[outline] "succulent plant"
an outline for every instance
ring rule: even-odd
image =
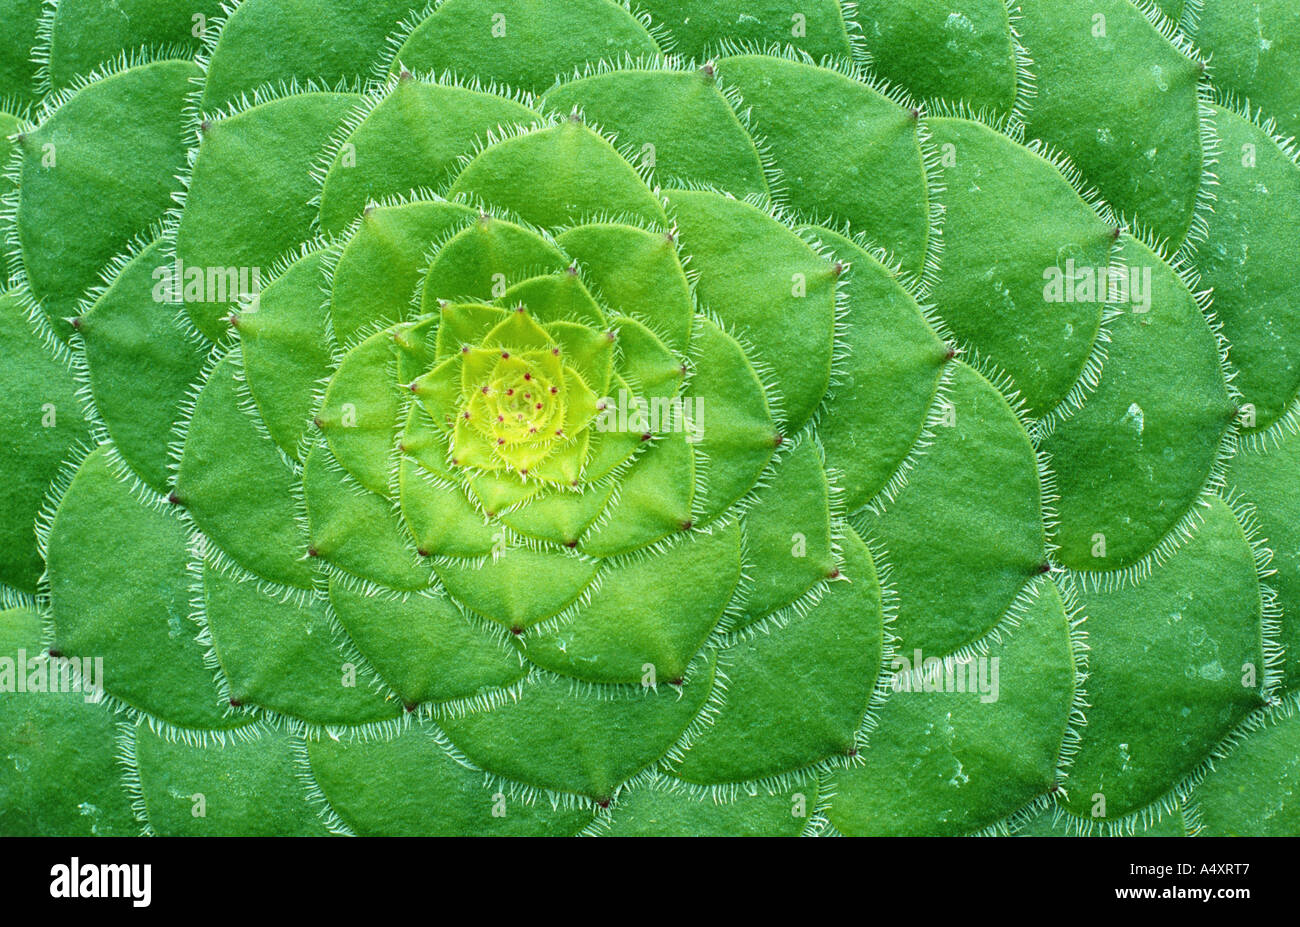
[[[1300,833],[1300,404],[1300,164],[1300,23],[1286,0],[700,0],[441,0],[424,8],[403,0],[0,0],[0,189],[7,256],[0,292],[0,834],[637,834]]]

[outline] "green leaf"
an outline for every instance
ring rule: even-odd
[[[23,301],[17,293],[0,295],[0,410],[0,443],[7,451],[0,459],[0,581],[32,594],[44,567],[38,552],[34,523],[53,480],[74,446],[89,438],[89,430],[76,397],[76,385],[68,366],[52,357],[29,325]]]
[[[1229,491],[1240,496],[1249,505],[1273,554],[1272,567],[1276,572],[1267,581],[1277,592],[1282,612],[1279,635],[1284,655],[1283,668],[1287,689],[1295,688],[1300,682],[1300,495],[1294,490],[1300,483],[1300,433],[1285,433],[1276,444],[1246,446],[1229,464],[1226,481]]]
[[[667,29],[672,38],[672,49],[684,57],[703,60],[723,42],[741,43],[762,46],[789,44],[817,60],[827,55],[848,56],[851,52],[848,23],[841,5],[833,0],[805,0],[796,10],[781,0],[711,0],[707,3],[686,4],[673,0],[645,0],[640,6]]]
[[[0,697],[0,742],[5,743],[5,758],[0,764],[0,831],[8,836],[128,836],[137,832],[116,759],[116,724],[114,714],[103,705],[87,702],[88,692],[15,692],[8,688]],[[47,662],[38,615],[29,609],[0,610],[0,655],[12,663],[13,671],[27,676],[37,659]]]
[[[807,440],[786,454],[774,468],[769,485],[760,488],[743,521],[745,533],[750,583],[744,606],[746,625],[794,603],[814,586],[825,581],[837,569],[834,552],[836,526],[832,525],[831,488],[816,446]]]
[[[1297,721],[1296,700],[1294,695],[1250,723],[1244,735],[1230,748],[1227,756],[1216,759],[1214,767],[1194,791],[1192,799],[1199,813],[1200,833],[1207,836],[1283,836],[1295,834],[1300,825],[1295,794],[1295,782],[1300,761],[1300,725]]]
[[[505,644],[501,633],[493,634],[461,612],[449,597],[425,592],[399,599],[365,594],[334,578],[330,583],[330,603],[343,626],[361,651],[402,696],[408,706],[428,701],[441,702],[471,697],[483,690],[507,686],[521,679],[526,671],[515,649]]]
[[[211,729],[229,727],[238,722],[228,717],[196,638],[199,629],[190,619],[187,533],[178,519],[145,502],[114,472],[107,448],[98,449],[85,460],[68,488],[49,531],[48,570],[54,648],[69,658],[103,659],[103,689],[125,703],[176,725]]]
[[[1077,383],[1096,344],[1106,300],[1098,296],[1070,299],[1075,290],[1051,291],[1051,275],[1059,273],[1072,279],[1103,273],[1108,268],[1115,235],[1048,161],[1015,145],[1011,140],[976,122],[944,118],[934,122],[935,144],[948,153],[944,271],[934,293],[940,315],[956,336],[968,342],[1006,372],[1034,415],[1044,415],[1060,403]],[[1080,283],[1077,296],[1086,294]]]
[[[327,336],[326,314],[321,304],[322,255],[315,252],[296,261],[258,295],[255,307],[240,314],[237,328],[248,389],[262,421],[282,452],[298,460],[302,442],[306,439],[316,403],[319,382],[327,376],[332,363]]]
[[[239,372],[235,358],[228,356],[213,369],[194,406],[176,476],[175,500],[188,512],[202,531],[245,570],[268,581],[306,588],[311,584],[307,537],[300,520],[299,477],[278,452],[270,437],[261,432],[240,397]]]
[[[1238,373],[1234,384],[1254,411],[1250,429],[1264,429],[1280,418],[1300,390],[1300,349],[1285,336],[1300,323],[1300,283],[1292,271],[1295,252],[1300,245],[1300,166],[1257,126],[1228,109],[1213,108],[1225,156],[1215,170],[1219,178],[1214,213],[1209,218],[1209,242],[1199,250],[1196,261],[1204,285],[1214,290],[1214,311],[1229,342],[1228,359]]]
[[[660,683],[681,679],[692,656],[699,650],[717,624],[741,577],[741,532],[735,524],[701,537],[684,539],[664,551],[609,564],[601,572],[598,587],[558,629],[523,636],[525,655],[537,666],[590,682],[639,684],[650,674]]]
[[[466,221],[474,213],[466,207],[452,204],[416,202],[392,207],[377,207],[369,212],[342,250],[335,268],[329,309],[335,335],[342,343],[350,343],[369,326],[403,321],[408,317],[424,271],[428,269],[428,243],[437,240]]]
[[[337,3],[322,4],[311,0],[245,0],[230,14],[211,53],[202,95],[202,108],[209,113],[265,86],[309,79],[328,86],[368,76],[371,63],[379,55],[396,22],[407,13],[411,5],[407,0],[367,0],[365,4]]]
[[[896,253],[906,270],[919,277],[931,248],[930,185],[914,113],[872,88],[833,69],[788,61],[765,55],[747,55],[720,60],[719,77],[737,87],[747,106],[753,108],[754,130],[770,144],[773,160],[783,168],[784,194],[792,207],[809,216],[824,213],[827,203],[836,203],[837,219]],[[804,99],[831,101],[811,120],[789,101]]]
[[[144,724],[134,727],[133,774],[138,780],[139,802],[151,831],[164,836],[323,836],[327,833],[307,799],[307,791],[296,777],[295,743],[287,734],[255,725],[235,732],[222,741],[210,740],[201,745],[158,735]]]
[[[1138,215],[1155,234],[1180,246],[1189,234],[1207,166],[1202,152],[1198,86],[1202,68],[1167,41],[1134,4],[1123,0],[1100,0],[1083,6],[1070,0],[1040,0],[1022,7],[1019,30],[1035,71],[1037,94],[1029,113],[1028,133],[1064,150],[1109,203],[1125,215]]]
[[[477,764],[491,772],[558,792],[584,795],[601,802],[609,801],[619,786],[665,753],[685,732],[715,687],[715,665],[712,656],[702,654],[690,665],[682,685],[652,689],[639,686],[603,686],[586,689],[571,681],[538,675],[516,698],[486,712],[444,720],[441,725],[454,745]]]
[[[165,256],[166,244],[159,239],[140,251],[82,316],[78,328],[84,349],[93,406],[105,424],[117,450],[139,476],[158,492],[166,492],[171,480],[168,448],[190,386],[200,375],[205,353],[191,334],[183,330],[177,318],[178,307],[169,304],[168,277],[158,271],[172,264]]]
[[[216,28],[212,21],[221,14],[220,0],[208,0],[179,4],[166,0],[60,0],[54,8],[49,36],[41,45],[48,48],[48,80],[56,91],[124,52],[130,53],[142,46],[182,48],[191,56],[199,51],[209,28]]]
[[[21,141],[22,157],[16,219],[21,258],[33,292],[63,334],[68,332],[64,320],[75,315],[80,297],[99,282],[99,271],[162,217],[172,203],[185,162],[182,111],[198,69],[189,61],[161,60],[117,72],[80,90]]]
[[[1295,53],[1300,40],[1300,27],[1287,0],[1255,0],[1245,5],[1229,0],[1205,0],[1200,9],[1195,39],[1204,54],[1212,57],[1214,83],[1219,87],[1264,109],[1268,115],[1277,118],[1283,136],[1300,136],[1300,96],[1294,92],[1300,77],[1300,64]],[[1230,155],[1233,149],[1225,147]]]
[[[1060,492],[1060,525],[1055,536],[1063,563],[1080,570],[1102,570],[1128,566],[1147,554],[1178,522],[1201,492],[1220,452],[1219,443],[1236,412],[1225,381],[1215,337],[1184,282],[1145,246],[1127,237],[1121,243],[1121,259],[1127,267],[1145,276],[1150,271],[1150,310],[1145,312],[1128,311],[1112,321],[1107,357],[1098,386],[1085,407],[1062,424],[1042,445],[1054,463]]]
[[[335,458],[363,488],[378,495],[389,495],[392,463],[402,405],[397,373],[396,350],[392,331],[382,331],[369,337],[347,353],[330,380],[317,420]]]
[[[559,125],[535,130],[507,139],[478,153],[457,177],[448,192],[449,197],[464,196],[480,198],[491,207],[504,208],[534,224],[546,227],[570,224],[601,216],[627,216],[659,226],[667,222],[661,203],[610,142],[580,122],[568,120]]]
[[[994,824],[1054,788],[1065,734],[1075,695],[1075,669],[1069,622],[1054,584],[1041,580],[1017,627],[986,642],[965,665],[940,663],[937,669],[925,666],[925,662],[945,656],[936,650],[923,649],[921,677],[917,678],[914,650],[903,646],[889,668],[908,680],[905,688],[892,689],[877,719],[877,726],[858,763],[833,775],[833,798],[826,817],[838,831],[853,836],[921,836],[968,833]]]
[[[388,701],[371,691],[366,678],[336,640],[330,617],[323,602],[311,600],[300,603],[276,598],[258,590],[256,584],[231,578],[205,564],[203,571],[203,617],[212,640],[213,652],[234,699],[241,704],[257,705],[294,718],[318,724],[357,724],[399,714],[402,706],[395,700]]]
[[[44,5],[42,0],[0,0],[0,19],[7,27],[0,36],[0,98],[10,98],[22,106],[38,101],[35,76],[36,68],[31,52],[36,43],[38,28]]]
[[[628,70],[592,75],[557,87],[543,98],[547,107],[563,117],[575,111],[617,137],[619,144],[634,151],[634,163],[653,169],[657,178],[668,185],[701,184],[742,197],[752,194],[763,195],[770,193],[758,148],[711,74],[705,71]]]
[[[423,288],[421,313],[430,314],[437,309],[438,301],[493,300],[510,284],[520,282],[537,273],[562,271],[570,264],[552,242],[516,224],[485,215],[444,244],[429,266]]]
[[[772,385],[784,402],[784,425],[792,433],[805,423],[822,400],[830,379],[836,284],[835,268],[795,233],[754,206],[711,193],[675,191],[668,195],[681,231],[684,250],[692,256],[692,269],[701,275],[697,290],[701,302],[744,340],[754,363],[771,372]]]
[[[348,828],[359,835],[408,836],[572,836],[592,819],[592,809],[573,807],[555,808],[546,800],[525,800],[508,788],[485,782],[483,773],[467,767],[456,759],[443,738],[433,727],[408,727],[383,740],[335,740],[308,741],[307,748],[312,774],[331,809]]]
[[[1021,80],[1008,15],[1008,5],[1002,0],[966,0],[959,6],[943,0],[912,0],[906,4],[887,0],[857,0],[857,16],[875,71],[883,78],[903,86],[920,98],[962,101],[974,111],[986,110],[999,116],[1009,116],[1016,105]]]
[[[434,579],[431,569],[420,564],[411,538],[395,515],[390,501],[381,496],[360,490],[322,447],[317,446],[307,455],[302,478],[310,537],[309,551],[356,578],[403,590],[417,590],[429,587]]]
[[[938,657],[980,638],[996,625],[1027,580],[1046,563],[1041,488],[1034,450],[1025,431],[1001,395],[985,379],[965,365],[957,365],[931,445],[918,459],[899,495],[880,512],[863,511],[854,522],[860,533],[881,543],[889,558],[898,595],[899,614],[895,629],[904,652],[919,647]]]
[[[670,433],[650,442],[623,478],[618,495],[582,543],[583,551],[594,557],[608,557],[632,552],[692,527],[692,499],[695,483],[693,452],[683,433]]]
[[[525,629],[557,615],[579,600],[596,575],[599,564],[575,555],[521,548],[509,548],[495,553],[484,561],[436,563],[435,568],[441,581],[453,597],[478,614],[512,630]]]
[[[227,118],[207,120],[195,161],[184,208],[176,234],[176,254],[185,267],[209,270],[256,268],[264,274],[285,254],[308,238],[316,214],[308,202],[314,192],[313,179],[306,168],[358,98],[345,93],[306,93],[268,100]],[[196,326],[211,339],[218,340],[226,329],[224,318],[234,306],[230,292],[205,291],[203,301],[187,302],[187,309]]]
[[[781,775],[853,749],[880,669],[884,635],[882,602],[877,573],[866,545],[852,532],[844,540],[843,579],[823,591],[824,595],[790,617],[787,625],[767,628],[742,638],[723,657],[719,669],[726,674],[726,699],[674,768],[674,774],[692,782],[713,784]]]
[[[783,787],[758,785],[748,786],[724,801],[703,791],[696,795],[670,778],[657,778],[652,784],[638,787],[621,796],[613,809],[607,835],[622,837],[655,837],[688,835],[708,837],[771,836],[799,836],[807,827],[819,794],[819,784],[815,775],[804,774]]]
[[[878,260],[853,241],[822,227],[809,229],[852,268],[845,287],[848,309],[843,319],[842,345],[853,362],[842,381],[829,392],[818,432],[829,465],[839,471],[847,511],[857,511],[882,490],[919,439],[928,410],[933,403],[947,349],[927,323],[916,301]]]
[[[540,92],[551,86],[555,77],[603,59],[656,55],[661,50],[643,26],[622,4],[608,0],[572,0],[561,5],[531,0],[446,0],[412,32],[395,56],[394,65],[436,72],[453,69],[518,89]]]
[[[694,310],[690,288],[673,240],[668,236],[621,224],[610,223],[580,226],[563,232],[557,240],[561,247],[579,262],[588,281],[601,296],[603,302],[618,314],[639,319],[651,327],[672,350],[684,352],[689,341]]]
[[[1115,819],[1158,798],[1211,754],[1212,747],[1254,708],[1259,707],[1266,663],[1261,636],[1261,601],[1253,554],[1231,510],[1220,500],[1207,505],[1193,540],[1138,584],[1108,591],[1083,593],[1082,605],[1089,618],[1088,730],[1071,770],[1068,807],[1086,815],[1102,794],[1106,818]]]
[[[404,195],[419,188],[440,189],[458,167],[460,157],[471,153],[475,145],[500,126],[525,125],[540,121],[540,116],[526,106],[483,91],[403,79],[381,100],[340,147],[331,164],[321,190],[321,225],[327,232],[338,233],[370,203],[391,195]]]

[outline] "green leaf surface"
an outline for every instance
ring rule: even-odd
[[[1002,0],[966,0],[958,5],[946,0],[915,0],[906,4],[887,0],[858,0],[857,13],[865,44],[881,77],[901,85],[920,98],[963,102],[974,111],[986,110],[1002,117],[1011,114],[1016,104],[1020,78],[1008,17],[1008,5]]]
[[[690,287],[673,240],[666,236],[623,224],[608,223],[582,226],[563,232],[557,239],[559,245],[581,265],[589,284],[600,294],[603,302],[617,313],[644,321],[673,350],[683,352],[688,345],[694,310]]]
[[[360,490],[323,448],[318,446],[308,454],[302,477],[310,536],[310,551],[356,578],[403,590],[420,590],[432,584],[432,570],[419,564],[413,541],[393,513],[391,502],[383,497]]]
[[[140,477],[156,491],[165,492],[171,482],[168,447],[189,388],[202,370],[205,352],[177,320],[180,307],[169,302],[174,275],[164,241],[157,240],[140,251],[82,316],[77,329],[84,347],[94,405],[118,451]]]
[[[116,761],[116,720],[104,705],[88,702],[86,692],[16,692],[17,678],[11,676],[12,683],[0,697],[0,742],[6,746],[4,758],[0,765],[0,831],[7,836],[129,836],[137,831]],[[47,664],[38,615],[29,609],[0,610],[0,654],[11,672],[48,678],[39,666]]]
[[[1215,767],[1192,793],[1204,836],[1285,836],[1294,834],[1300,824],[1297,818],[1297,765],[1300,761],[1300,726],[1297,722],[1295,697],[1291,697],[1258,721],[1248,736],[1232,747],[1227,757],[1216,760]]]
[[[692,527],[692,499],[695,485],[694,458],[684,433],[673,432],[652,441],[638,457],[623,479],[618,497],[607,508],[602,518],[582,542],[582,550],[591,556],[606,557],[633,552]]]
[[[1019,29],[1035,70],[1037,95],[1029,114],[1028,132],[1065,151],[1106,200],[1127,216],[1137,214],[1154,233],[1180,247],[1189,232],[1207,167],[1201,148],[1198,84],[1201,74],[1200,64],[1176,50],[1129,0],[1102,0],[1082,5],[1069,0],[1040,0],[1023,6]]]
[[[943,407],[946,411],[930,446],[918,459],[899,496],[879,514],[865,510],[854,523],[862,535],[879,541],[888,553],[898,594],[899,615],[894,629],[905,652],[917,647],[939,657],[979,638],[995,626],[1027,580],[1046,563],[1039,476],[1031,442],[1001,394],[976,372],[962,364],[957,369]]]
[[[797,836],[803,832],[817,800],[819,785],[815,776],[805,774],[784,788],[753,786],[738,792],[731,800],[719,801],[705,794],[692,794],[670,779],[655,780],[655,784],[636,788],[619,797],[606,835],[622,837],[659,837],[681,835],[724,837],[755,836]]]
[[[756,55],[723,58],[718,65],[720,78],[735,85],[753,113],[754,130],[766,140],[776,164],[781,165],[784,192],[791,206],[805,215],[821,215],[827,202],[836,202],[837,220],[894,252],[908,272],[920,276],[931,247],[930,207],[931,185],[926,173],[915,113],[874,89],[832,69]],[[809,119],[790,101],[821,100],[817,119]]]
[[[330,582],[330,601],[336,615],[356,645],[411,706],[428,701],[440,702],[470,697],[483,690],[507,686],[519,680],[526,672],[515,650],[504,644],[500,633],[493,634],[461,612],[449,597],[420,592],[401,599],[368,596],[335,579]]]
[[[421,274],[428,269],[429,242],[437,240],[465,221],[473,213],[468,208],[454,204],[414,202],[398,206],[376,208],[368,212],[356,232],[343,248],[334,271],[329,310],[335,336],[344,343],[351,343],[367,326],[404,321],[410,313],[413,300],[421,281]]]
[[[257,705],[297,719],[319,724],[359,723],[397,715],[402,706],[395,700],[386,701],[371,690],[361,670],[339,644],[323,601],[287,602],[259,591],[254,584],[240,582],[206,565],[203,570],[203,616],[213,643],[213,652],[234,699],[241,704]]]
[[[609,141],[580,122],[570,119],[556,126],[536,130],[510,138],[477,154],[457,177],[449,190],[449,196],[477,197],[491,206],[506,209],[539,226],[553,226],[574,223],[600,216],[627,216],[653,224],[665,223],[663,207],[638,174],[620,155]]]
[[[535,0],[446,0],[408,36],[393,62],[411,69],[434,71],[459,70],[521,90],[539,93],[550,87],[556,77],[600,60],[655,55],[661,50],[645,28],[622,4],[609,0],[572,0],[561,5]]]
[[[944,273],[935,293],[939,313],[957,337],[969,343],[1008,374],[1033,414],[1043,415],[1060,403],[1077,383],[1097,339],[1106,300],[1083,289],[1088,273],[1095,277],[1109,267],[1114,234],[1048,162],[977,122],[944,118],[934,122],[935,142],[947,155]],[[1063,285],[1059,295],[1051,287],[1055,273],[1079,282],[1076,288]]]
[[[48,568],[54,648],[69,658],[103,659],[103,690],[126,703],[176,725],[205,728],[231,727],[197,638],[198,627],[191,621],[188,578],[189,538],[179,520],[140,499],[113,469],[108,450],[102,447],[87,458],[70,484],[52,524],[49,537]],[[101,551],[112,551],[111,558],[94,555]]]
[[[213,369],[194,406],[176,476],[174,496],[208,537],[247,571],[266,580],[291,586],[310,587],[312,570],[307,557],[308,540],[299,519],[300,506],[297,474],[279,454],[272,440],[259,430],[240,395],[240,371],[234,358],[227,356]]]
[[[544,99],[545,105],[561,117],[577,111],[636,153],[632,163],[653,169],[660,182],[670,185],[703,184],[739,197],[770,192],[758,148],[712,74],[705,71],[644,70],[599,73],[562,85],[549,92]]]
[[[144,725],[134,729],[134,760],[141,804],[151,831],[164,836],[324,836],[328,832],[319,821],[295,775],[294,743],[288,735],[264,728],[251,728],[228,736],[224,742],[210,741],[202,746],[160,736]]]
[[[1060,524],[1055,537],[1063,563],[1080,570],[1103,570],[1128,566],[1149,552],[1185,514],[1202,490],[1220,452],[1219,443],[1236,411],[1228,392],[1215,339],[1186,284],[1142,244],[1126,237],[1121,243],[1121,260],[1150,281],[1150,311],[1120,314],[1111,325],[1108,353],[1098,386],[1085,407],[1042,443],[1054,464],[1058,481]]]
[[[422,312],[426,315],[435,311],[439,301],[476,300],[489,301],[503,295],[509,284],[521,282],[538,273],[562,271],[569,266],[569,262],[551,241],[516,224],[484,214],[443,245],[428,267],[422,294]]]
[[[825,451],[827,464],[839,472],[847,511],[857,511],[881,491],[919,439],[948,350],[927,323],[917,303],[883,265],[856,242],[823,228],[810,229],[844,261],[852,266],[846,285],[848,311],[843,320],[843,342],[854,364],[828,395],[824,420],[817,433]]]
[[[330,0],[324,3],[311,0],[244,0],[229,16],[210,54],[201,105],[209,113],[263,87],[311,79],[326,87],[368,76],[371,63],[380,53],[395,23],[412,7],[408,0],[370,0],[361,5]]]
[[[761,379],[741,345],[709,319],[699,319],[693,341],[695,357],[694,372],[683,397],[693,404],[692,446],[697,450],[696,465],[698,469],[695,502],[702,523],[710,521],[755,487],[776,448],[779,434]]]
[[[495,553],[484,562],[467,562],[436,564],[435,568],[443,584],[455,598],[480,615],[496,622],[509,629],[525,629],[556,615],[578,600],[596,576],[598,564],[579,556],[520,548],[511,548]]]
[[[537,113],[523,105],[482,91],[403,78],[344,141],[330,164],[321,192],[321,225],[327,232],[338,233],[371,202],[423,188],[439,190],[459,166],[459,158],[470,153],[488,134],[502,126],[527,125],[541,120]]]
[[[396,350],[392,333],[384,330],[371,336],[347,353],[330,380],[317,420],[335,458],[363,488],[378,495],[389,495],[391,458],[395,450],[399,420],[402,409],[397,372]]]
[[[31,59],[31,49],[35,46],[39,23],[44,5],[42,0],[0,0],[0,19],[7,27],[0,36],[0,97],[14,100],[22,106],[37,102],[35,73],[36,65]]]
[[[713,193],[673,191],[668,198],[681,229],[683,248],[692,258],[692,268],[702,275],[696,291],[702,303],[745,341],[754,363],[771,372],[772,385],[784,402],[784,424],[792,432],[805,423],[821,401],[829,383],[836,291],[835,268],[795,233],[754,206]]]
[[[80,90],[21,141],[22,158],[16,220],[21,259],[34,294],[64,334],[67,330],[63,320],[75,315],[80,295],[98,283],[101,269],[164,216],[180,186],[177,178],[185,164],[182,111],[198,69],[189,61],[161,60],[117,72]]]
[[[1251,428],[1265,429],[1282,415],[1300,390],[1300,353],[1285,335],[1300,324],[1300,283],[1293,271],[1294,256],[1300,244],[1300,166],[1263,131],[1235,112],[1215,106],[1215,119],[1224,153],[1215,171],[1219,177],[1214,214],[1209,219],[1209,242],[1199,251],[1196,263],[1204,285],[1214,290],[1214,311],[1230,344],[1227,357],[1238,374],[1234,384],[1253,409],[1253,422],[1245,422]]]
[[[1136,586],[1081,596],[1090,631],[1088,730],[1070,772],[1069,808],[1084,814],[1104,795],[1105,818],[1117,818],[1154,800],[1208,757],[1213,746],[1262,701],[1260,693],[1265,663],[1260,625],[1261,605],[1253,558],[1239,524],[1224,502],[1210,503],[1193,540]]]
[[[483,713],[445,720],[441,725],[454,745],[476,763],[491,772],[557,791],[587,796],[598,801],[609,801],[618,786],[663,755],[684,733],[714,688],[716,667],[713,657],[702,653],[689,667],[682,685],[654,689],[637,686],[607,686],[585,690],[573,681],[539,676],[523,689],[518,698]]]
[[[409,727],[387,740],[314,741],[307,744],[312,774],[333,811],[348,828],[359,835],[412,836],[570,836],[591,821],[592,810],[580,808],[553,809],[547,801],[526,801],[509,793],[510,789],[484,782],[484,774],[459,763],[435,728]]]
[[[1300,682],[1300,495],[1295,491],[1300,482],[1300,435],[1288,433],[1275,445],[1245,447],[1230,463],[1227,474],[1227,486],[1250,506],[1273,554],[1272,569],[1276,571],[1267,581],[1277,593],[1281,607],[1280,636],[1284,657],[1283,668],[1287,689],[1295,688]]]
[[[76,385],[67,366],[49,355],[29,324],[23,302],[16,293],[0,295],[0,355],[6,359],[0,366],[0,442],[7,450],[0,458],[0,581],[32,594],[42,571],[34,524],[50,486],[73,447],[89,438],[89,430],[75,395]]]
[[[61,0],[54,6],[48,39],[48,80],[53,89],[60,90],[123,52],[132,52],[142,46],[182,48],[192,56],[199,51],[221,10],[219,0],[202,0],[181,4],[166,0]]]
[[[176,238],[176,253],[185,266],[205,269],[248,268],[266,272],[285,254],[308,237],[315,214],[308,202],[315,190],[309,166],[357,98],[346,93],[308,93],[273,99],[229,117],[205,122]],[[225,330],[224,317],[232,307],[229,292],[206,291],[204,301],[186,304],[192,319],[204,334],[216,341]]]
[[[281,451],[297,460],[301,445],[306,437],[317,400],[318,383],[327,376],[331,363],[321,289],[322,255],[314,253],[297,260],[258,295],[254,311],[244,310],[237,325],[246,382],[262,421]]]
[[[879,715],[877,728],[859,763],[833,775],[834,797],[827,815],[835,829],[851,836],[916,836],[972,832],[995,823],[1053,787],[1074,694],[1075,676],[1069,625],[1055,585],[1042,580],[1019,626],[966,664],[924,668],[924,661],[940,657],[938,651],[922,650],[922,677],[915,677],[914,651],[904,646],[889,669],[909,680],[906,688],[893,689]]]
[[[1294,91],[1300,76],[1300,25],[1288,0],[1252,0],[1247,4],[1231,0],[1206,0],[1200,7],[1195,40],[1205,54],[1212,56],[1216,85],[1263,108],[1272,117],[1276,118],[1283,136],[1300,136],[1300,98]]]
[[[781,459],[772,472],[771,482],[757,491],[755,501],[743,520],[747,556],[752,564],[749,570],[750,583],[745,602],[745,623],[752,623],[796,601],[817,584],[825,581],[837,569],[834,550],[838,526],[832,524],[831,489],[817,446],[805,441]]]
[[[681,679],[690,660],[716,626],[741,577],[741,531],[734,524],[711,535],[674,544],[668,551],[609,565],[601,572],[598,588],[559,629],[523,637],[526,657],[540,667],[590,682],[638,684],[649,675],[662,682]]]
[[[866,545],[852,532],[844,540],[843,580],[832,584],[821,599],[790,618],[788,626],[748,636],[728,652],[721,667],[727,678],[727,699],[673,770],[687,781],[711,784],[781,775],[856,748],[856,740],[880,667],[884,635],[881,593],[875,568]]]
[[[790,44],[816,60],[828,55],[847,56],[852,53],[847,24],[840,4],[834,0],[808,0],[795,9],[780,0],[713,0],[706,4],[685,4],[672,0],[647,0],[638,5],[649,12],[671,35],[673,51],[685,57],[703,59],[712,53],[717,54],[720,42],[731,42],[765,46]]]

